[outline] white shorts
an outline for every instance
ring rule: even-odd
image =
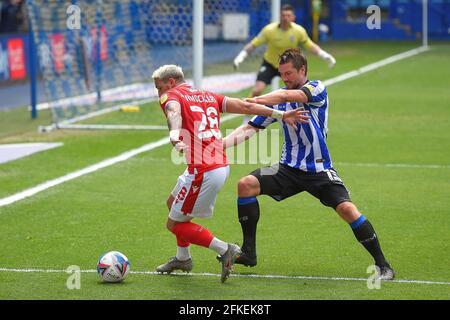
[[[179,178],[176,185],[171,193],[174,199],[169,215],[170,219],[180,222],[188,221],[195,217],[201,217],[203,218],[212,216],[217,195],[225,183],[229,173],[229,166],[221,167],[199,174],[190,174],[187,169]]]

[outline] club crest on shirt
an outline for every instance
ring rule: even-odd
[[[160,103],[161,105],[165,103],[166,102],[168,98],[167,94],[163,94],[160,98]]]

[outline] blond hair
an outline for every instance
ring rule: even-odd
[[[170,78],[173,78],[178,81],[183,81],[184,79],[184,75],[181,67],[176,65],[163,65],[153,72],[152,76],[153,80],[159,79],[160,80],[166,81]]]

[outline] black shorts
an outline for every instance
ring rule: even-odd
[[[265,60],[263,60],[263,62],[258,72],[257,77],[257,81],[261,81],[268,85],[271,84],[272,79],[276,76],[280,76],[278,69],[273,66]]]
[[[320,200],[322,204],[335,209],[341,202],[350,201],[349,193],[344,184],[334,169],[330,169],[323,172],[317,173],[306,172],[298,169],[292,168],[283,164],[275,164],[270,167],[260,168],[254,171],[250,174],[256,177],[259,181],[261,190],[260,194],[268,195],[278,201],[280,201],[299,193],[306,191]]]

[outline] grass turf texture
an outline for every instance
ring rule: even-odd
[[[450,171],[448,161],[450,157],[449,110],[450,93],[446,89],[446,80],[450,75],[449,59],[450,45],[436,45],[433,50],[330,87],[329,147],[337,169],[350,191],[353,200],[375,227],[386,255],[396,270],[398,279],[450,281],[449,214]],[[164,227],[167,214],[165,200],[184,166],[174,166],[169,160],[170,146],[164,146],[121,163],[48,190],[28,199],[0,208],[1,268],[29,268],[62,269],[75,264],[84,269],[93,269],[100,254],[110,250],[118,250],[126,254],[132,263],[132,270],[151,270],[175,253],[175,239]],[[0,299],[187,299],[450,299],[450,286],[401,283],[382,283],[380,290],[367,290],[366,282],[292,279],[231,278],[222,286],[218,277],[190,276],[184,277],[131,274],[122,285],[100,285],[97,274],[82,274],[81,290],[67,290],[66,285],[67,273],[22,273],[0,272]],[[262,213],[258,229],[258,266],[251,269],[236,265],[236,273],[345,277],[369,277],[365,272],[372,259],[356,241],[350,229],[331,209],[324,207],[309,194],[301,194],[279,203],[263,196],[259,198]],[[165,136],[166,132],[95,132],[57,131],[44,136],[24,131],[19,135],[4,135],[0,142],[39,141],[63,141],[65,146],[0,166],[0,197],[5,196]],[[236,211],[236,182],[260,165],[232,165],[230,178],[218,197],[213,220],[196,220],[224,240],[241,243],[241,233]],[[355,53],[350,60],[355,64],[344,72],[406,49],[404,44],[378,44],[376,49],[388,54],[381,57],[365,49],[347,49]],[[195,261],[194,272],[220,273],[220,267],[211,251],[193,246],[191,250]],[[448,165],[440,169],[369,167],[352,166],[351,163],[398,163]],[[223,124],[223,129],[236,127],[241,123],[239,118]],[[312,61],[310,79],[316,78]]]

